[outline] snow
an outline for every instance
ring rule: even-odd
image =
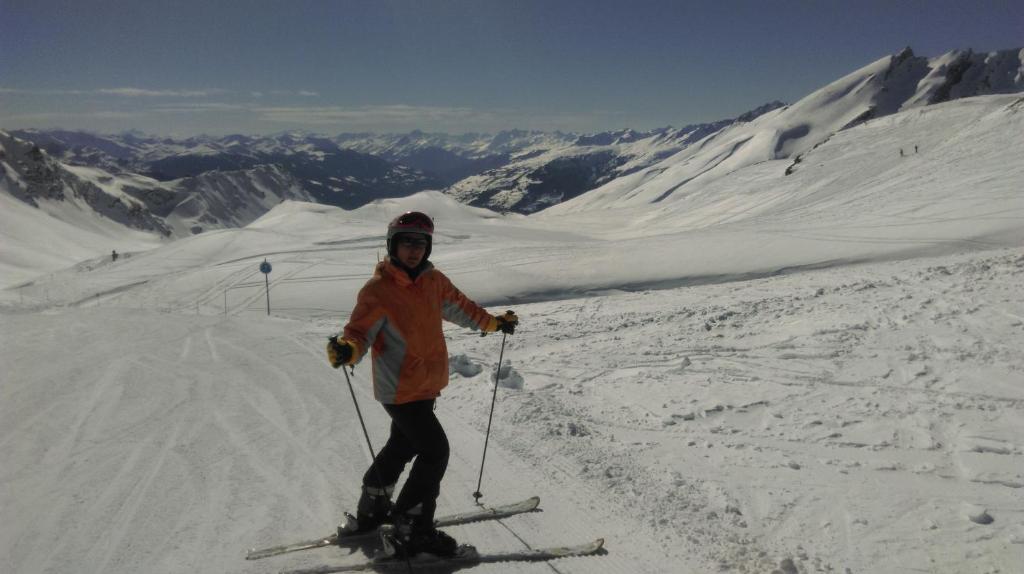
[[[137,251],[150,250],[162,243],[153,235],[129,229],[88,211],[60,202],[40,200],[41,208],[34,208],[5,193],[0,193],[0,266],[0,287],[8,287],[30,281],[46,273],[66,268],[70,265],[92,261],[97,265],[110,260],[110,253],[113,249],[125,254]]]
[[[134,174],[125,174],[113,175],[102,169],[84,166],[64,165],[65,169],[82,179],[94,184],[107,194],[131,206],[145,207],[143,203],[135,197],[124,191],[125,186],[147,189],[159,188],[171,190],[171,186],[162,183],[152,178]]]
[[[96,258],[58,270],[40,262],[32,282],[0,291],[0,394],[0,572],[269,572],[315,564],[356,562],[362,555],[329,548],[253,562],[243,560],[246,549],[327,534],[354,505],[369,456],[343,375],[324,362],[324,338],[339,329],[383,249],[383,227],[392,216],[413,208],[434,214],[438,227],[432,258],[465,292],[495,313],[514,308],[522,325],[506,342],[482,490],[486,504],[540,495],[544,512],[449,529],[454,538],[489,551],[606,539],[607,556],[558,560],[558,572],[1019,572],[1024,570],[1024,289],[1020,96],[987,96],[909,110],[846,130],[806,154],[788,177],[789,160],[742,163],[653,203],[600,189],[569,206],[532,216],[502,216],[429,192],[349,210],[287,200],[244,228],[211,231],[109,262],[109,243],[2,195],[3,262],[41,257]],[[438,512],[464,510],[473,502],[501,340],[448,326],[452,382],[437,406],[453,449]],[[376,448],[387,434],[388,417],[372,400],[367,361],[355,369],[353,384]],[[473,572],[550,572],[545,564],[492,564]],[[655,198],[673,185],[652,172],[637,190]],[[269,317],[258,266],[264,257],[272,263]],[[13,225],[34,226],[48,244],[12,241],[29,232]]]

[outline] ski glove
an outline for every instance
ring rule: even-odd
[[[488,324],[483,330],[486,332],[493,332],[500,331],[507,334],[513,334],[518,323],[518,316],[511,310],[502,315],[498,316],[493,316]]]
[[[342,339],[335,337],[331,337],[327,345],[327,353],[328,359],[332,367],[337,368],[343,365],[349,365],[354,364],[354,358],[357,356],[355,343],[346,339]]]

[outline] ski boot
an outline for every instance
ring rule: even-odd
[[[349,534],[375,531],[379,526],[389,521],[392,504],[391,495],[395,487],[372,487],[364,485],[362,494],[357,506],[357,515],[352,519],[351,515],[347,515],[346,525],[339,527],[339,537],[343,534],[342,530]]]
[[[426,519],[417,515],[402,514],[394,516],[390,524],[381,526],[381,537],[384,549],[384,554],[390,557],[401,559],[410,558],[421,553],[427,553],[435,556],[447,558],[453,557],[458,554],[459,547],[456,541],[449,535],[435,527],[432,519]]]

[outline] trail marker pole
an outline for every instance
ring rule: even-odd
[[[266,291],[266,295],[267,315],[270,315],[269,283],[269,275],[272,269],[271,264],[265,259],[260,265],[260,271],[265,274]]]

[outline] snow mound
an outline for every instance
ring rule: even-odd
[[[463,377],[470,378],[482,373],[483,368],[480,364],[474,361],[464,354],[457,354],[449,356],[449,374],[458,374]]]
[[[405,197],[378,200],[354,210],[353,214],[366,219],[381,221],[388,221],[397,215],[409,211],[421,211],[430,215],[439,227],[455,221],[461,222],[494,219],[501,219],[501,215],[485,208],[473,207],[461,203],[453,198],[438,191],[424,191]]]
[[[505,388],[519,390],[524,388],[524,380],[521,374],[512,367],[511,361],[506,359],[496,373],[491,375],[492,382],[496,381],[499,386]]]

